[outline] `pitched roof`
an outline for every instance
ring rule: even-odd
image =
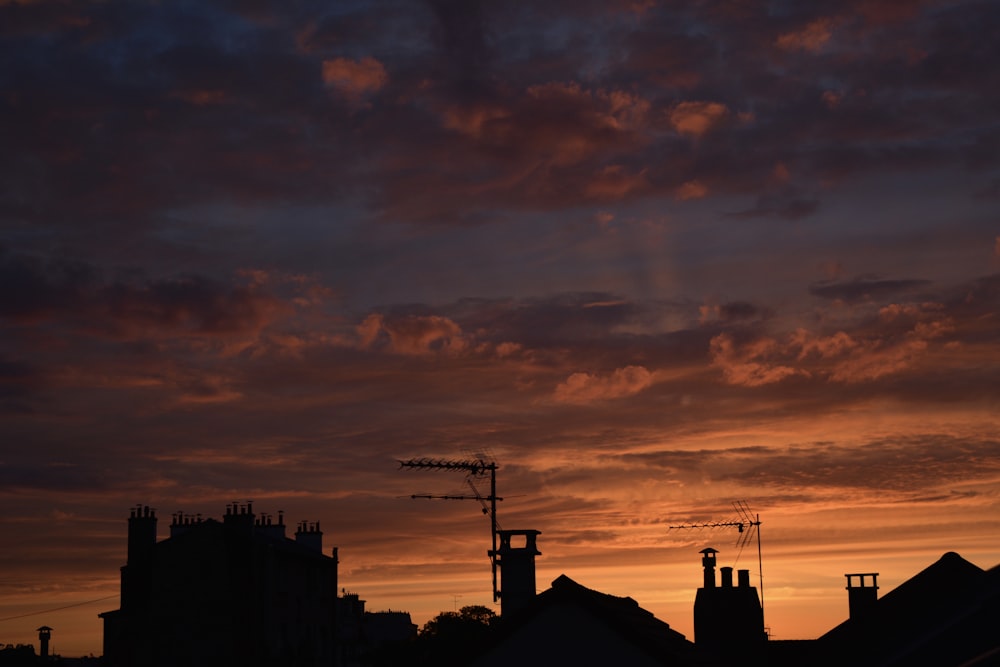
[[[495,649],[521,633],[529,634],[534,625],[553,622],[553,617],[571,619],[568,609],[580,612],[608,630],[607,635],[649,657],[651,664],[685,664],[695,646],[681,634],[640,606],[634,599],[606,594],[583,586],[564,574],[553,581],[550,588],[537,595],[529,604],[511,616],[503,618],[494,637],[491,648]],[[522,659],[517,662],[521,666],[533,664]],[[576,638],[582,643],[584,638],[577,633]],[[595,640],[592,635],[586,640]],[[579,620],[580,616],[571,616]]]
[[[849,619],[820,637],[818,643],[834,654],[849,651],[856,659],[856,664],[875,664],[884,665],[907,664],[916,656],[921,656],[920,663],[941,665],[958,664],[982,654],[1000,650],[1000,640],[993,629],[1000,624],[1000,571],[995,568],[987,572],[953,552],[948,552],[935,562],[878,600],[869,615],[860,619]],[[932,655],[938,655],[937,660],[925,661]]]

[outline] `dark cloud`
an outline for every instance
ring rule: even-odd
[[[437,29],[432,32],[441,51],[441,62],[464,98],[474,97],[483,86],[490,83],[490,67],[493,56],[489,27],[482,3],[477,0],[468,1],[456,0],[426,0],[438,21]]]
[[[753,319],[764,314],[758,306],[754,304],[746,302],[731,302],[720,305],[719,309],[720,317],[726,321],[741,321]]]
[[[93,289],[99,279],[99,270],[82,262],[63,260],[44,261],[36,257],[12,253],[0,247],[0,317],[7,318],[17,321],[27,321],[48,315],[59,310],[71,310],[82,299],[85,293]]]
[[[127,280],[107,281],[100,270],[84,262],[60,260],[45,261],[29,255],[6,253],[0,257],[0,303],[0,316],[14,323],[48,320],[116,336],[129,334],[137,327],[153,337],[166,332],[206,335],[232,333],[258,329],[276,312],[285,308],[280,302],[255,285],[223,285],[201,275],[161,279],[144,279],[133,275]]]
[[[920,501],[928,489],[942,488],[959,481],[967,482],[974,479],[991,480],[1000,469],[1000,464],[992,454],[998,443],[990,438],[962,438],[947,434],[930,433],[919,436],[869,442],[859,447],[846,447],[828,441],[782,448],[757,446],[715,450],[687,451],[664,451],[645,454],[629,454],[621,457],[605,456],[610,461],[619,460],[626,466],[636,464],[664,469],[679,480],[689,480],[707,477],[769,487],[824,489],[861,489],[873,493],[880,492],[898,494]]]
[[[930,281],[915,279],[887,279],[876,277],[859,277],[849,282],[825,283],[812,284],[809,289],[810,294],[828,299],[839,299],[849,302],[872,300],[879,300],[900,295],[912,294],[917,290],[927,287]]]
[[[866,4],[860,23],[852,9],[789,12],[769,19],[749,9],[654,7],[637,15],[615,7],[611,20],[595,6],[563,7],[557,12],[519,5],[502,13],[476,3],[436,0],[407,11],[394,7],[388,14],[362,4],[334,13],[313,3],[283,14],[187,3],[120,9],[94,5],[78,11],[47,3],[9,4],[2,9],[19,38],[6,42],[5,115],[32,130],[12,137],[4,180],[13,186],[4,204],[8,213],[50,223],[85,218],[94,222],[147,216],[157,209],[233,199],[241,201],[334,200],[357,191],[361,177],[391,198],[391,218],[480,222],[499,207],[544,210],[587,194],[616,200],[672,193],[691,172],[690,147],[665,124],[666,110],[681,102],[720,103],[734,120],[701,139],[713,189],[743,191],[780,161],[801,166],[803,178],[953,160],[958,155],[935,140],[942,124],[964,134],[986,131],[986,117],[961,117],[976,109],[963,98],[989,90],[987,69],[971,66],[995,55],[981,36],[1000,20],[986,3],[967,2],[956,8],[917,8],[890,21]],[[323,90],[322,62],[335,57],[372,58],[388,68],[389,92],[373,110],[351,110]],[[527,79],[517,62],[553,50],[546,43],[554,39],[568,47],[595,30],[600,37],[587,51],[604,55],[585,78],[573,58],[554,60],[544,79]],[[817,212],[817,198],[802,196],[774,202],[763,200],[743,216],[801,219]],[[798,31],[820,43],[815,54],[807,42],[791,59],[773,44]],[[622,117],[625,100],[646,105],[645,116]],[[610,167],[622,174],[612,189],[599,178]],[[426,197],[427,191],[446,192],[447,209]],[[382,33],[401,36],[395,43],[378,37]],[[907,95],[892,95],[902,85],[910,86]]]
[[[799,220],[813,215],[820,208],[820,202],[816,200],[792,199],[782,202],[759,202],[755,208],[730,214],[735,217],[742,218],[759,218],[771,216],[788,220]]]

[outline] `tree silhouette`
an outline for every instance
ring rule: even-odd
[[[481,605],[464,606],[456,612],[443,612],[428,621],[419,632],[415,645],[414,657],[416,665],[439,665],[443,666],[467,664],[470,658],[480,651],[497,619],[496,613],[489,608]]]

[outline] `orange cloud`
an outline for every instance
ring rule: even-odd
[[[207,375],[199,378],[179,388],[182,392],[176,401],[182,405],[207,405],[232,402],[242,398],[242,393],[234,390],[229,386],[229,379],[219,375]]]
[[[649,185],[645,169],[635,174],[628,174],[621,165],[611,165],[606,167],[587,184],[585,190],[585,195],[590,198],[610,200],[620,199],[632,192],[646,188]]]
[[[483,137],[490,123],[508,118],[511,112],[499,106],[470,105],[472,106],[456,106],[450,107],[443,112],[443,122],[444,127],[458,132],[464,135],[479,139]]]
[[[706,197],[709,191],[707,186],[697,180],[692,180],[684,183],[675,189],[675,198],[682,201],[696,199],[700,199]]]
[[[794,375],[808,375],[808,373],[793,367],[768,361],[766,357],[777,348],[777,342],[771,339],[760,339],[739,349],[729,334],[721,334],[711,339],[710,346],[713,365],[722,369],[726,381],[730,384],[748,386],[758,386],[775,383]]]
[[[497,146],[521,146],[530,153],[550,156],[544,161],[559,166],[576,164],[616,136],[640,132],[645,125],[650,106],[648,101],[630,92],[618,90],[589,90],[576,83],[551,82],[528,87],[520,98],[512,100],[507,104],[473,104],[453,105],[441,110],[442,125],[474,140]]]
[[[388,82],[388,75],[382,63],[371,57],[366,57],[360,60],[354,60],[346,58],[338,58],[323,61],[322,75],[324,83],[334,88],[352,100],[358,100],[370,93],[380,90]]]
[[[790,181],[791,177],[791,173],[787,165],[782,162],[778,162],[774,167],[771,173],[771,176],[773,180],[779,183],[786,183]]]
[[[460,352],[468,348],[468,343],[458,325],[450,319],[439,316],[413,316],[401,318],[387,318],[379,314],[371,314],[356,328],[364,347],[384,347],[398,354],[413,355]]]
[[[783,34],[777,38],[776,45],[783,50],[792,51],[805,51],[814,53],[820,51],[831,39],[833,27],[833,20],[829,18],[820,18],[810,23],[800,30]]]
[[[838,332],[832,336],[816,337],[804,329],[799,329],[791,335],[792,345],[800,348],[796,359],[802,361],[811,355],[815,355],[821,358],[830,358],[842,355],[858,348],[860,344],[845,332]]]
[[[556,387],[554,397],[557,402],[568,403],[588,403],[593,401],[619,398],[637,394],[653,384],[653,374],[644,367],[631,365],[614,370],[610,375],[601,376],[583,372],[574,373]]]
[[[829,377],[833,382],[856,383],[875,379],[899,372],[911,366],[915,358],[926,351],[928,345],[924,340],[914,339],[892,347],[883,347],[876,344],[868,344],[857,354],[835,365]]]
[[[226,91],[217,89],[196,89],[194,90],[188,90],[178,91],[172,94],[172,97],[183,100],[194,105],[199,106],[216,105],[225,103],[227,100]]]
[[[698,137],[703,135],[729,115],[730,111],[724,104],[714,102],[698,101],[686,101],[678,104],[669,112],[669,121],[680,134]]]
[[[711,340],[712,365],[722,369],[726,382],[747,386],[757,386],[774,383],[795,375],[806,377],[824,377],[830,381],[850,384],[874,380],[912,368],[920,359],[929,353],[931,341],[943,338],[957,329],[953,321],[936,313],[937,304],[907,305],[894,304],[880,310],[880,320],[894,327],[881,336],[862,338],[841,331],[825,337],[800,328],[788,336],[784,343],[764,337],[740,345],[728,334],[720,334]],[[901,322],[909,327],[900,331],[897,325]]]
[[[822,93],[821,98],[824,103],[829,109],[833,109],[839,106],[843,98],[843,94],[832,90],[827,90]]]

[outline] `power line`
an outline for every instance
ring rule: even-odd
[[[119,594],[112,595],[87,601],[72,604],[60,607],[18,615],[8,617],[0,618],[0,622],[40,615],[50,613],[94,603],[118,597]]]

